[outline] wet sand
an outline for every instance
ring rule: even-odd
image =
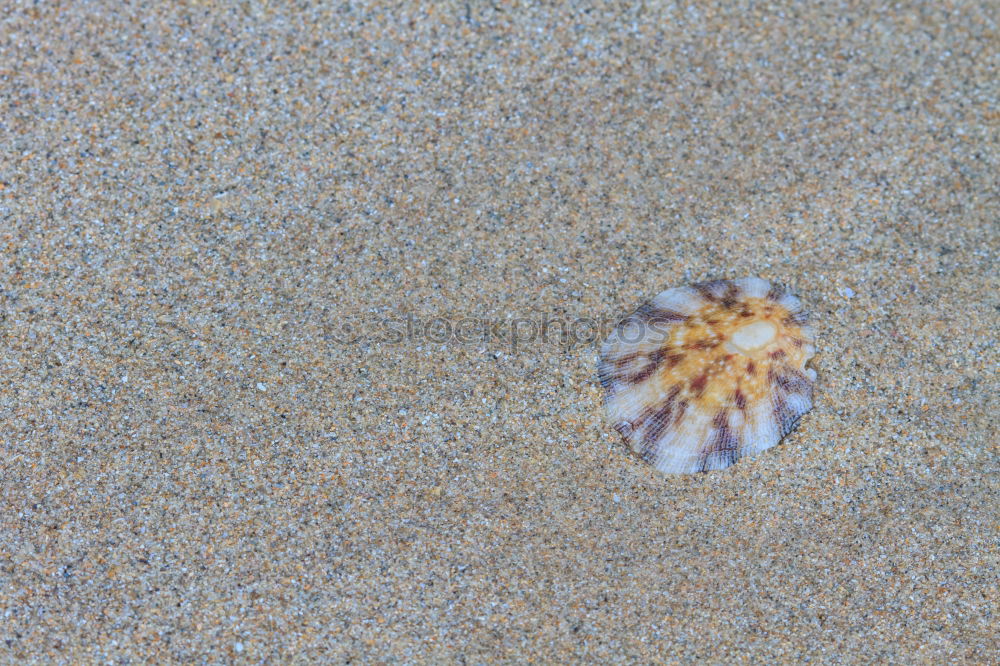
[[[731,6],[547,9],[456,2],[424,8],[356,3],[292,9],[280,3],[229,6],[190,2],[157,10],[89,5],[13,7],[0,20],[0,499],[0,661],[5,663],[282,662],[464,663],[669,662],[989,663],[997,661],[998,522],[998,129],[997,28],[990,2],[868,7]],[[604,416],[595,365],[601,334],[642,301],[668,286],[749,274],[789,284],[814,314],[819,347],[815,407],[779,446],[721,472],[662,476],[631,455]]]

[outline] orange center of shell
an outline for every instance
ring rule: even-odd
[[[733,310],[716,303],[708,303],[684,322],[673,327],[664,346],[667,363],[662,364],[655,376],[654,385],[663,395],[677,385],[687,386],[685,398],[699,403],[710,410],[733,402],[735,385],[737,402],[753,403],[766,398],[770,390],[769,369],[777,363],[802,369],[813,351],[801,327],[793,322],[789,311],[777,303],[761,298],[746,298],[739,309]]]

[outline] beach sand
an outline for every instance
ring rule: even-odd
[[[322,662],[341,663],[791,662],[984,663],[999,661],[997,367],[1000,134],[997,23],[992,2],[823,5],[781,4],[544,8],[508,4],[192,3],[137,7],[108,3],[8,6],[0,20],[0,661],[6,663]],[[600,341],[617,320],[662,289],[705,279],[756,275],[790,285],[814,315],[818,339],[816,406],[780,445],[721,472],[664,477],[631,454],[605,417],[595,364]]]

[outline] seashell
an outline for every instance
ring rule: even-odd
[[[601,347],[597,373],[606,392],[606,408],[615,427],[636,453],[659,470],[668,473],[690,473],[727,468],[739,459],[772,447],[796,427],[801,417],[811,409],[816,372],[805,365],[815,355],[814,334],[799,300],[785,288],[756,277],[733,280],[718,280],[664,291],[620,322]]]

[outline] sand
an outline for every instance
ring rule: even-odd
[[[108,3],[10,4],[0,16],[0,659],[5,663],[475,663],[658,662],[985,663],[998,661],[998,290],[1000,131],[997,22],[994,3],[706,4],[543,8],[510,4],[191,3],[125,7]],[[699,280],[757,275],[791,285],[815,316],[818,345],[816,406],[779,446],[721,472],[664,477],[630,454],[605,417],[595,367],[600,338],[617,319],[663,288]]]

